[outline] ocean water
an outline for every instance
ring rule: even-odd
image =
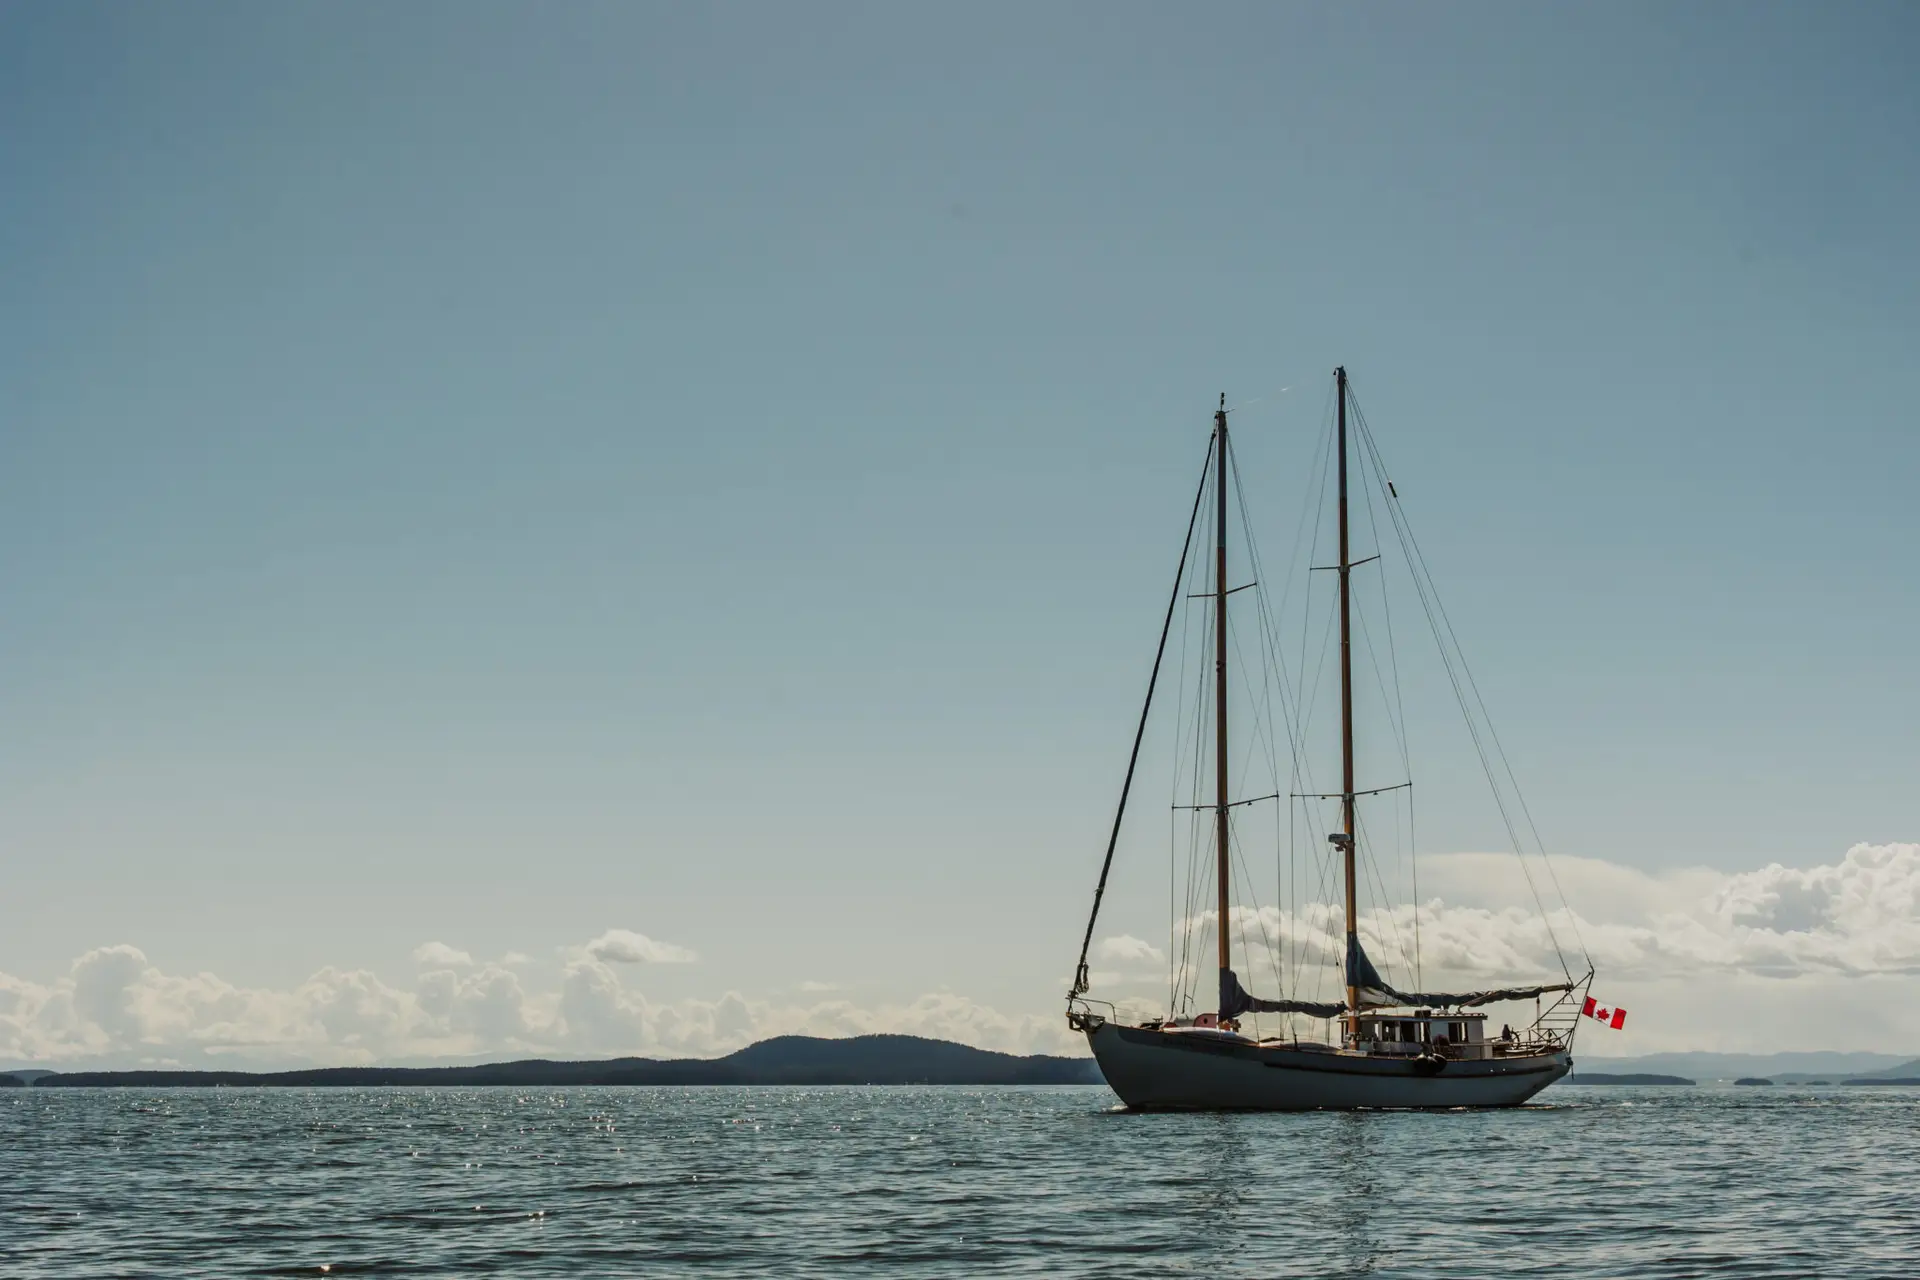
[[[1920,1277],[1920,1090],[1556,1087],[1524,1110],[1435,1113],[1141,1115],[1120,1112],[1105,1088],[630,1088],[423,1090],[8,1090],[0,1096],[0,1277],[251,1276],[1141,1276],[1486,1277]]]

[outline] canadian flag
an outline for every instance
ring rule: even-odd
[[[1585,1001],[1583,1013],[1587,1016],[1602,1022],[1614,1029],[1621,1029],[1624,1025],[1626,1013],[1624,1009],[1599,1004],[1595,999],[1589,996]]]

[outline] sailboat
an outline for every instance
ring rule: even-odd
[[[1212,648],[1212,803],[1178,807],[1212,811],[1214,933],[1217,945],[1217,1004],[1208,1012],[1127,1021],[1113,1004],[1090,1000],[1089,950],[1109,876],[1190,554],[1184,549],[1098,885],[1068,1000],[1068,1024],[1085,1035],[1106,1081],[1130,1109],[1268,1109],[1272,1110],[1493,1107],[1520,1105],[1569,1072],[1581,1000],[1594,974],[1576,978],[1562,959],[1563,980],[1468,991],[1400,990],[1383,978],[1362,942],[1356,877],[1357,801],[1394,788],[1360,789],[1355,770],[1352,571],[1372,556],[1354,561],[1349,526],[1349,386],[1345,367],[1335,370],[1338,563],[1323,567],[1337,571],[1340,705],[1340,790],[1317,798],[1339,801],[1339,829],[1327,836],[1329,858],[1338,857],[1344,876],[1343,999],[1261,998],[1246,991],[1233,966],[1228,923],[1233,911],[1234,810],[1244,804],[1231,790],[1228,726],[1229,596],[1235,592],[1228,579],[1229,413],[1222,395],[1209,444],[1214,535],[1211,591],[1192,595],[1210,599]],[[1532,1001],[1533,1019],[1489,1035],[1487,1007]],[[1243,1018],[1262,1014],[1284,1014],[1283,1034],[1260,1037],[1243,1029]],[[1186,534],[1189,549],[1209,485],[1205,469]],[[1322,1038],[1302,1037],[1300,1025],[1323,1027]]]

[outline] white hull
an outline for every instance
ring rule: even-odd
[[[1508,1058],[1427,1062],[1161,1032],[1103,1022],[1086,1030],[1090,1046],[1111,1089],[1135,1109],[1274,1110],[1493,1107],[1521,1105],[1572,1068],[1570,1050]]]

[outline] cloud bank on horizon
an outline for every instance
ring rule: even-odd
[[[1829,977],[1894,977],[1920,973],[1920,844],[1859,845],[1835,864],[1796,869],[1778,864],[1730,875],[1691,869],[1653,875],[1590,859],[1556,858],[1558,874],[1575,906],[1541,912],[1529,902],[1485,900],[1507,855],[1446,855],[1428,859],[1427,882],[1439,882],[1443,892],[1420,903],[1367,911],[1358,928],[1375,962],[1408,971],[1416,935],[1425,973],[1460,978],[1516,979],[1561,972],[1562,955],[1576,977],[1583,971],[1583,949],[1606,980],[1636,981],[1741,974],[1787,979]],[[1333,972],[1341,952],[1342,914],[1333,904],[1317,904],[1299,912],[1236,910],[1236,926],[1261,956],[1264,937],[1276,952]],[[1136,938],[1097,951],[1104,960],[1141,947],[1160,953]]]
[[[788,992],[654,1003],[643,992],[647,965],[698,963],[695,950],[630,930],[613,928],[561,955],[556,979],[530,986],[525,955],[483,960],[440,940],[424,942],[412,954],[420,969],[409,987],[364,970],[324,968],[292,989],[244,988],[211,974],[168,974],[128,943],[90,949],[50,984],[0,973],[0,1058],[10,1065],[225,1066],[341,1064],[487,1056],[695,1056],[721,1053],[776,1034],[850,1035],[884,1031],[931,1036],[1015,1052],[1079,1052],[1054,1003],[1065,983],[1037,983],[1034,1009],[1001,1011],[946,991],[891,1005],[820,998],[832,985],[809,981]],[[1443,855],[1423,860],[1427,900],[1367,913],[1360,927],[1377,960],[1401,959],[1417,922],[1425,979],[1522,978],[1559,972],[1554,935],[1574,959],[1583,940],[1611,1000],[1636,1007],[1635,1039],[1582,1045],[1604,1053],[1679,1048],[1920,1048],[1920,1015],[1890,996],[1920,972],[1920,843],[1856,844],[1837,863],[1800,868],[1777,864],[1732,875],[1696,869],[1652,874],[1593,859],[1557,859],[1560,879],[1577,908],[1542,916],[1528,904],[1491,895],[1493,854]],[[1274,945],[1254,961],[1316,966],[1332,987],[1337,911],[1323,905],[1298,913],[1248,910],[1237,924]],[[1142,1011],[1165,1007],[1166,952],[1154,942],[1118,933],[1096,944],[1097,984]]]

